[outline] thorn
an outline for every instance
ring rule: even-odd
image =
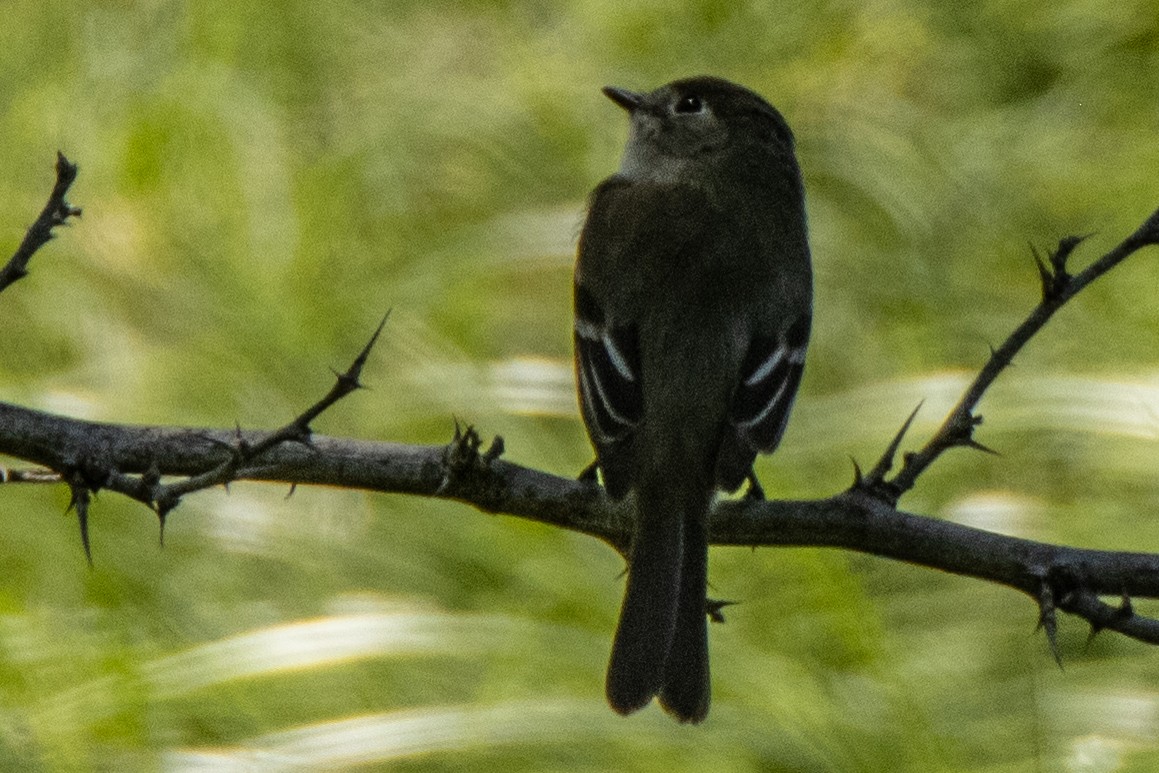
[[[345,372],[340,373],[332,369],[338,384],[337,389],[340,395],[343,396],[364,387],[360,379],[362,371],[390,316],[391,310],[388,310],[370,338]]]
[[[482,456],[482,460],[485,465],[488,465],[503,454],[505,447],[505,442],[501,436],[496,435],[488,448]]]
[[[171,494],[165,494],[162,499],[155,500],[154,505],[154,509],[158,517],[159,523],[159,546],[163,549],[165,545],[164,541],[165,531],[168,516],[176,507],[180,501],[180,497],[175,497]]]
[[[1122,591],[1120,603],[1113,613],[1115,620],[1120,622],[1128,620],[1134,615],[1133,605],[1127,591]],[[1107,627],[1101,623],[1092,620],[1089,621],[1090,629],[1086,643],[1088,647],[1096,636]]]
[[[1000,456],[998,452],[985,446],[973,438],[974,429],[983,423],[983,417],[967,412],[963,414],[956,414],[947,434],[949,447],[962,447],[971,448],[995,455]]]
[[[1050,261],[1055,271],[1055,275],[1064,284],[1071,278],[1067,272],[1066,265],[1069,257],[1080,244],[1088,239],[1094,233],[1089,233],[1081,236],[1076,235],[1068,236],[1059,240],[1056,250],[1050,256]]]
[[[1148,217],[1148,218],[1129,239],[1146,245],[1159,244],[1159,208]]]
[[[1102,632],[1103,626],[1093,621],[1089,621],[1089,630],[1087,638],[1084,644],[1084,649],[1088,651],[1098,634]]]
[[[441,495],[449,489],[455,477],[472,466],[480,463],[481,459],[478,449],[482,442],[472,424],[461,425],[457,417],[454,417],[454,435],[443,451],[444,477],[436,492]],[[498,449],[494,441],[490,450],[502,453],[502,439],[497,437]]]
[[[1053,590],[1047,580],[1043,579],[1040,586],[1038,601],[1040,612],[1037,628],[1045,632],[1051,653],[1060,669],[1062,669],[1063,665],[1057,639],[1057,618]]]
[[[284,499],[288,500],[295,494],[297,486],[297,482],[291,484],[287,493]]]
[[[867,481],[868,485],[873,486],[882,482],[892,467],[897,450],[917,414],[924,403],[924,398],[914,409],[898,431],[878,462],[869,474]]]
[[[1070,256],[1079,245],[1091,235],[1070,236],[1060,239],[1055,249],[1047,255],[1050,265],[1049,269],[1037,248],[1031,246],[1033,256],[1039,271],[1042,288],[1042,297],[1044,302],[1053,300],[1059,297],[1071,282],[1072,277],[1067,270],[1067,262]]]
[[[977,450],[991,455],[1001,457],[1001,453],[978,442],[971,437],[968,437],[955,444],[957,445]]]
[[[850,455],[850,460],[854,470],[854,475],[853,488],[860,488],[864,486],[864,479],[862,470],[855,458]]]
[[[71,495],[69,504],[66,513],[75,509],[77,516],[81,539],[87,562],[91,570],[94,565],[91,548],[88,524],[89,507],[91,496],[89,489],[80,483],[70,483]]]
[[[722,624],[726,622],[722,610],[727,607],[737,604],[738,602],[726,600],[722,600],[706,599],[706,613],[709,619],[714,623]]]
[[[1038,269],[1040,280],[1042,297],[1044,301],[1051,297],[1054,281],[1054,277],[1042,258],[1040,251],[1032,242],[1030,245],[1033,259]]]

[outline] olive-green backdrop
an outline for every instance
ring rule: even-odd
[[[627,121],[598,91],[604,83],[646,89],[683,75],[716,73],[755,88],[783,111],[799,138],[817,272],[815,333],[803,388],[782,449],[757,467],[770,496],[826,496],[849,484],[853,458],[870,464],[911,409],[925,399],[911,443],[926,437],[965,382],[1040,293],[1030,251],[1071,233],[1094,233],[1073,260],[1093,259],[1159,207],[1159,17],[1151,0],[1028,0],[1022,3],[862,0],[809,3],[695,1],[93,2],[6,0],[0,4],[0,257],[11,253],[48,194],[58,148],[81,166],[71,198],[85,214],[33,259],[32,275],[0,296],[0,399],[85,418],[124,422],[258,428],[278,426],[325,392],[389,307],[394,312],[359,391],[316,422],[323,434],[420,443],[449,440],[454,416],[505,438],[510,460],[571,475],[591,458],[576,412],[570,361],[570,271],[587,190],[615,168]],[[1159,650],[1062,621],[1063,671],[1051,660],[1030,601],[1005,589],[861,555],[826,550],[713,549],[711,592],[740,602],[712,632],[714,710],[702,727],[678,727],[654,708],[623,720],[602,703],[602,676],[622,587],[620,559],[595,540],[447,503],[343,491],[245,484],[188,498],[170,518],[163,550],[152,514],[109,493],[97,497],[91,523],[95,568],[86,565],[64,487],[0,487],[0,770],[311,770],[363,765],[397,770],[1144,771],[1159,767]],[[1032,538],[1090,547],[1159,551],[1159,251],[1138,254],[1075,301],[1036,339],[983,403],[979,439],[1003,455],[950,452],[901,503],[906,509]]]

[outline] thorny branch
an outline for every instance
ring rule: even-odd
[[[76,177],[78,170],[77,166],[69,161],[62,153],[58,152],[56,164],[56,179],[53,189],[45,206],[6,265],[0,269],[0,293],[9,285],[29,274],[27,267],[33,255],[45,244],[53,238],[53,229],[58,226],[66,225],[71,217],[81,217],[82,210],[69,204],[65,197]]]
[[[239,426],[228,440],[207,434],[222,461],[203,471],[171,483],[162,483],[162,475],[170,473],[155,461],[146,469],[133,474],[105,460],[100,465],[88,456],[68,480],[73,492],[72,505],[77,511],[86,557],[92,562],[87,526],[89,494],[105,489],[121,493],[150,507],[158,515],[162,544],[167,515],[179,504],[182,497],[193,492],[228,484],[243,477],[243,471],[261,460],[271,450],[285,443],[297,443],[308,449],[312,447],[313,430],[309,424],[326,410],[343,398],[362,387],[360,380],[362,370],[389,317],[389,311],[364,347],[344,373],[337,373],[334,385],[325,396],[281,428],[268,433],[244,434]]]
[[[149,505],[162,520],[190,492],[241,480],[317,484],[453,499],[487,512],[521,517],[599,537],[622,552],[631,540],[631,516],[610,502],[589,474],[573,481],[502,460],[503,438],[496,438],[485,451],[477,431],[456,425],[453,441],[445,448],[315,437],[309,425],[325,410],[360,387],[360,373],[385,323],[385,317],[368,343],[325,396],[286,425],[271,432],[195,428],[137,427],[79,421],[0,402],[0,453],[44,466],[45,470],[1,470],[0,484],[25,480],[60,480],[71,487],[85,552],[92,562],[87,528],[93,493],[106,488]],[[858,471],[853,488],[826,499],[803,501],[758,501],[752,498],[718,503],[710,518],[710,541],[717,545],[839,547],[916,564],[1006,585],[1026,593],[1039,605],[1039,620],[1057,658],[1056,615],[1059,610],[1087,619],[1094,633],[1106,629],[1159,645],[1159,622],[1136,613],[1131,597],[1159,598],[1159,554],[1088,550],[1019,539],[899,511],[897,501],[944,451],[958,446],[988,450],[972,437],[981,417],[973,412],[990,385],[1055,312],[1085,287],[1143,247],[1159,243],[1159,214],[1157,210],[1136,232],[1078,274],[1069,274],[1066,262],[1083,239],[1069,236],[1049,256],[1034,255],[1042,283],[1042,300],[991,357],[935,434],[919,451],[904,454],[900,472],[887,479],[912,414],[867,476]],[[51,238],[51,228],[80,213],[63,199],[77,169],[60,155],[57,182],[48,204],[0,276],[0,290],[23,275],[33,253]],[[1107,596],[1120,600],[1116,606],[1101,600]]]
[[[1107,253],[1075,276],[1067,272],[1067,260],[1086,237],[1073,236],[1062,239],[1055,250],[1049,254],[1049,267],[1035,248],[1033,254],[1041,278],[1042,298],[1029,315],[991,356],[936,432],[920,451],[904,454],[902,469],[891,479],[885,479],[901,439],[914,416],[910,416],[866,483],[881,496],[894,503],[916,483],[918,477],[946,450],[956,447],[967,447],[994,453],[973,438],[974,429],[982,423],[982,417],[973,412],[986,391],[1020,351],[1060,308],[1079,292],[1141,248],[1159,243],[1159,209],[1136,231]]]

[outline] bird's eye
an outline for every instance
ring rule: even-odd
[[[675,112],[688,114],[700,112],[703,108],[703,104],[700,98],[694,95],[687,95],[679,99],[675,106]]]

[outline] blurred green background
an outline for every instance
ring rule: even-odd
[[[0,8],[0,252],[8,256],[47,197],[58,147],[81,166],[71,199],[85,215],[34,259],[32,276],[0,296],[0,399],[76,416],[122,422],[259,427],[278,426],[323,393],[390,307],[394,313],[358,392],[316,423],[324,434],[420,443],[446,442],[455,415],[507,440],[509,459],[569,476],[591,457],[576,414],[570,364],[570,272],[587,190],[616,167],[627,121],[597,90],[605,83],[643,89],[705,71],[752,86],[780,108],[795,129],[808,190],[818,310],[805,384],[782,449],[757,468],[772,497],[828,496],[851,480],[850,456],[870,464],[910,409],[925,400],[911,443],[924,439],[982,361],[1039,295],[1028,243],[1047,248],[1067,233],[1094,233],[1074,259],[1083,265],[1135,228],[1159,203],[1159,24],[1153,1],[1031,0],[1022,3],[866,2],[409,2],[87,2],[5,0]],[[0,494],[0,770],[242,770],[383,767],[400,770],[1139,771],[1159,769],[1159,650],[1062,621],[1063,671],[1050,658],[1028,600],[1003,588],[839,551],[714,549],[712,593],[740,602],[712,632],[714,710],[703,727],[678,727],[653,708],[625,721],[605,708],[601,681],[622,587],[620,559],[598,541],[448,503],[353,492],[243,484],[189,498],[170,518],[163,550],[150,512],[104,493],[91,519],[96,569],[87,568],[63,487],[4,487]],[[955,452],[940,461],[902,503],[906,509],[1032,538],[1098,548],[1159,551],[1159,315],[1156,252],[1137,255],[1062,311],[985,400],[980,438],[1002,457]]]

